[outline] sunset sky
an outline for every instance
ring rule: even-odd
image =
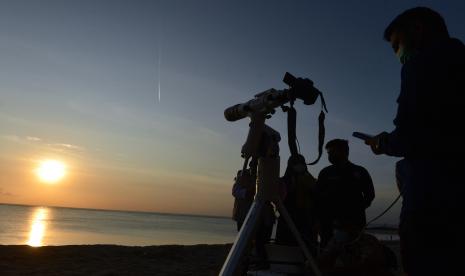
[[[281,80],[286,71],[312,79],[325,96],[329,111],[327,118],[327,139],[339,138],[350,139],[351,161],[367,168],[374,179],[377,197],[367,216],[377,214],[396,197],[397,191],[394,180],[394,158],[374,156],[360,141],[350,137],[353,131],[373,133],[392,129],[400,83],[400,65],[389,44],[382,40],[382,33],[389,22],[405,9],[421,5],[435,9],[443,15],[453,37],[465,40],[465,1],[206,1],[202,0],[118,1],[0,1],[0,203],[7,203],[216,215],[230,216],[232,206],[231,188],[233,178],[242,164],[240,150],[247,133],[248,121],[228,122],[222,117],[225,107],[248,100],[255,94],[270,88],[286,88]],[[317,154],[317,116],[320,110],[319,104],[309,107],[298,103],[298,134],[302,152],[310,162]],[[41,160],[60,160],[66,167],[66,175],[54,184],[43,183],[35,171]],[[283,174],[289,153],[286,142],[286,115],[278,111],[268,123],[282,133],[281,153]],[[326,155],[319,164],[308,169],[315,176],[328,163]],[[389,223],[396,222],[398,209],[384,219]]]

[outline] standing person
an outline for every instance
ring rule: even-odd
[[[281,179],[286,191],[286,195],[283,200],[284,205],[295,225],[299,231],[303,239],[309,247],[311,249],[317,248],[317,234],[315,229],[316,215],[316,180],[308,171],[305,159],[301,154],[290,156],[284,176]],[[276,234],[276,240],[278,243],[295,245],[298,245],[291,231],[284,220],[283,216],[279,216]]]
[[[365,209],[368,208],[375,197],[373,183],[369,174],[365,168],[354,164],[349,161],[349,148],[347,140],[335,139],[328,142],[325,147],[327,151],[329,161],[332,165],[325,168],[320,172],[317,182],[318,206],[321,247],[324,248],[332,237],[336,225],[338,229],[352,228],[359,232],[362,231],[366,223],[366,218]]]
[[[234,180],[235,180],[232,190],[232,194],[234,198],[234,202],[233,213],[232,217],[236,222],[238,232],[240,230],[247,214],[253,202],[256,191],[255,181],[256,173],[251,169],[247,169],[243,174],[241,169],[237,173],[237,175]]]
[[[465,76],[465,45],[460,41],[450,37],[444,19],[436,12],[424,6],[407,10],[395,18],[384,31],[384,39],[391,44],[402,65],[401,74],[401,89],[398,101],[398,111],[394,121],[395,129],[390,133],[384,132],[366,141],[375,154],[383,154],[405,158],[396,164],[396,174],[401,185],[403,199],[400,220],[399,232],[401,241],[401,253],[404,270],[410,275],[464,275],[465,221],[464,211],[465,185],[464,177],[465,167],[464,155],[465,149],[462,145],[465,140],[464,120]]]
[[[249,165],[249,169],[246,169],[242,174],[242,170],[238,170],[232,190],[232,194],[234,198],[233,218],[236,222],[237,230],[239,232],[243,224],[256,195],[256,186],[257,168],[258,160],[253,158]],[[246,266],[251,265],[252,270],[267,268],[269,265],[267,260],[267,256],[265,246],[271,238],[274,222],[275,224],[275,214],[273,206],[270,202],[266,202],[261,213],[257,224],[253,241],[256,257],[254,261],[245,265]]]

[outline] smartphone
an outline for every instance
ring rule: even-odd
[[[353,132],[352,136],[360,139],[365,141],[366,140],[374,137],[373,135],[369,135],[364,133],[358,132]]]

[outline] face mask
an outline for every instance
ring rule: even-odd
[[[403,64],[404,64],[412,57],[414,53],[411,51],[410,51],[403,46],[400,46],[396,54],[399,59],[400,63]]]

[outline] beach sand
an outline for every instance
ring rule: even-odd
[[[217,275],[227,255],[231,245],[227,244],[224,245],[196,245],[188,246],[176,245],[135,247],[111,245],[80,245],[32,247],[24,245],[0,245],[0,275],[134,275],[168,275],[172,276],[181,275]],[[398,256],[399,252],[398,242],[385,242]]]
[[[217,275],[227,255],[231,245],[200,245],[186,246],[178,245],[134,247],[110,245],[80,245],[32,247],[24,245],[0,245],[0,275],[125,275]]]

